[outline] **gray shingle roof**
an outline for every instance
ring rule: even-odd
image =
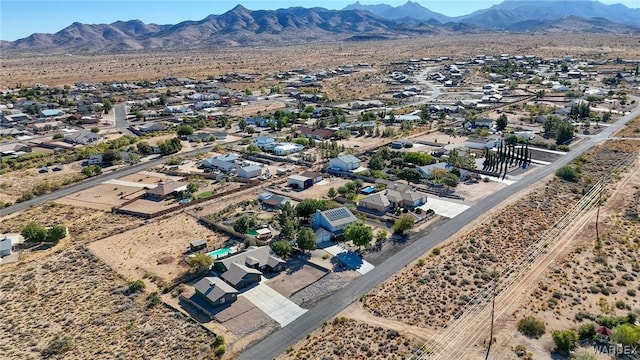
[[[211,301],[215,302],[227,294],[238,294],[238,291],[231,286],[226,283],[221,279],[216,277],[204,277],[195,284],[194,287],[197,291]]]

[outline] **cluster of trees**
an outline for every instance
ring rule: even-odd
[[[158,144],[158,146],[162,155],[166,155],[173,154],[178,152],[182,149],[182,145],[179,138],[175,138],[169,139],[165,141]]]
[[[496,130],[499,131],[503,131],[508,125],[508,120],[506,115],[505,114],[501,114],[499,118],[496,121]]]
[[[583,103],[575,104],[575,103],[571,105],[569,116],[573,119],[581,119],[588,118],[590,115],[590,111],[589,104],[587,103]]]
[[[433,178],[430,182],[437,184],[443,184],[449,187],[456,187],[459,181],[460,173],[458,169],[454,169],[450,172],[444,169],[434,169],[431,174],[432,174]]]
[[[48,242],[56,244],[62,238],[66,237],[67,233],[67,228],[62,225],[56,225],[48,229],[42,226],[35,222],[31,222],[22,229],[21,234],[24,238],[26,242]]]
[[[413,164],[417,166],[421,166],[428,165],[434,163],[434,159],[431,155],[427,153],[417,152],[403,152],[402,155],[402,159],[405,163],[409,163]]]
[[[356,180],[349,182],[344,185],[339,187],[337,190],[338,193],[346,198],[350,200],[353,200],[356,196],[358,192],[362,189],[363,185],[363,181],[360,179],[356,179]]]
[[[191,126],[187,125],[181,125],[176,128],[176,134],[181,137],[184,136],[192,135],[194,132],[194,130]]]
[[[596,335],[595,323],[582,324],[577,330],[573,329],[557,330],[552,332],[552,337],[556,346],[556,351],[562,354],[567,355],[576,348],[580,341],[595,339]],[[625,322],[612,327],[613,335],[609,338],[613,343],[620,344],[624,346],[632,346],[637,345],[640,340],[640,327],[636,326],[632,323]]]
[[[556,139],[556,144],[561,145],[574,137],[575,127],[572,125],[555,116],[550,116],[543,122],[543,127],[545,135],[553,137]]]
[[[497,152],[491,151],[485,147],[485,159],[483,163],[483,170],[494,172],[505,176],[509,166],[518,165],[516,166],[523,167],[529,165],[531,162],[531,152],[528,148],[528,143],[516,149],[515,144],[512,144],[501,142]]]
[[[82,174],[88,177],[91,177],[99,175],[102,173],[102,167],[98,165],[87,165],[89,166],[85,166],[82,170]]]
[[[233,227],[234,231],[235,231],[241,234],[246,234],[248,231],[256,226],[256,219],[254,216],[246,215],[242,215],[241,217],[236,220]]]
[[[280,240],[272,243],[271,247],[277,255],[285,258],[291,255],[292,249],[292,243],[294,240],[297,247],[303,250],[313,250],[316,246],[316,240],[314,232],[311,228],[301,226],[298,218],[299,212],[288,202],[283,205],[277,220],[281,230],[280,235]],[[304,200],[308,203],[303,207],[309,207],[300,211],[306,213],[313,207],[320,206],[317,200],[311,201]]]

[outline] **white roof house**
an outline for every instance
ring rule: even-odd
[[[360,160],[356,157],[352,155],[348,154],[349,155],[342,155],[337,157],[330,160],[329,165],[331,168],[336,169],[343,171],[348,171],[358,169],[360,166]]]

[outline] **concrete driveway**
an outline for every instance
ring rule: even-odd
[[[239,295],[240,297],[244,297],[265,313],[270,317],[280,324],[281,327],[284,327],[308,311],[300,307],[262,282],[261,283]]]
[[[467,210],[470,206],[454,202],[433,197],[429,197],[425,205],[419,206],[425,211],[429,209],[434,210],[436,214],[448,218],[452,218]]]
[[[354,270],[359,273],[363,275],[370,271],[374,269],[374,266],[363,259],[360,256],[353,252],[348,251],[340,246],[338,245],[332,245],[322,249],[339,259],[339,261],[349,268]]]

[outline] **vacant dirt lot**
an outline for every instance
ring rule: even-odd
[[[3,267],[0,279],[0,301],[3,305],[0,314],[3,319],[0,326],[0,351],[3,359],[21,359],[46,357],[47,352],[56,350],[54,358],[100,358],[200,358],[212,352],[211,345],[215,337],[196,324],[163,306],[147,307],[147,294],[124,296],[128,284],[88,251],[79,246],[53,253],[46,258]],[[56,346],[52,342],[58,337],[65,346]]]
[[[308,335],[307,340],[300,342],[289,351],[281,355],[278,359],[322,359],[326,358],[337,359],[408,359],[416,343],[413,337],[402,336],[398,331],[370,325],[366,323],[342,317],[338,317],[328,322],[320,328]]]
[[[51,171],[42,174],[38,173],[38,169],[19,170],[6,173],[0,176],[0,201],[9,202],[13,202],[22,195],[23,192],[28,190],[41,183],[48,182],[51,184],[65,184],[75,182],[85,178],[80,172],[81,168],[80,162],[65,165],[61,171]]]
[[[140,188],[120,185],[102,184],[83,191],[78,192],[55,201],[59,203],[73,206],[77,206],[106,211],[110,211],[113,206],[119,206],[128,200],[140,195],[145,191]]]
[[[279,274],[275,277],[269,280],[267,284],[272,288],[284,296],[289,297],[301,289],[315,282],[328,273],[328,269],[323,269],[317,265],[298,261],[294,262],[290,261],[287,265],[287,270]]]
[[[220,248],[228,238],[212,231],[202,225],[194,218],[182,212],[165,219],[153,220],[138,228],[97,241],[88,245],[88,249],[124,277],[132,280],[141,278],[147,273],[155,274],[166,282],[170,282],[187,270],[187,266],[182,259],[191,241],[199,239],[207,239],[209,248]]]

